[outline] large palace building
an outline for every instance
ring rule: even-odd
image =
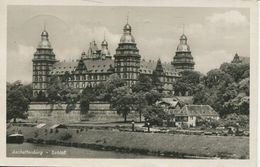
[[[183,70],[194,70],[194,63],[190,48],[187,43],[187,37],[183,34],[180,39],[180,43],[177,48],[177,50],[172,63],[162,63],[160,59],[157,61],[146,61],[142,59],[134,37],[132,34],[131,26],[127,23],[123,28],[123,32],[114,56],[112,57],[108,47],[108,43],[105,38],[101,44],[101,50],[95,41],[92,41],[89,45],[87,53],[83,52],[76,61],[63,61],[63,62],[56,60],[54,52],[49,40],[48,32],[44,29],[41,35],[41,40],[34,55],[33,62],[33,96],[37,97],[39,93],[46,94],[46,89],[51,77],[55,76],[62,80],[66,76],[70,85],[81,90],[88,86],[92,87],[107,80],[110,75],[116,73],[121,78],[125,80],[128,86],[135,84],[139,75],[141,74],[150,76],[156,71],[163,86],[163,91],[170,92],[173,90],[173,81],[180,77],[179,72]]]

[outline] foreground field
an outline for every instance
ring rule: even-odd
[[[151,153],[155,153],[163,155],[172,155],[180,157],[187,157],[192,156],[217,158],[236,159],[249,159],[249,137],[225,136],[208,136],[186,135],[147,133],[127,132],[123,132],[108,130],[85,130],[81,131],[74,129],[60,129],[56,132],[55,130],[52,132],[44,130],[36,130],[36,128],[30,127],[21,127],[26,140],[33,140],[35,142],[60,144],[79,147],[88,145],[92,145],[100,146],[95,148],[118,150],[127,150],[130,152],[136,152],[148,154]]]

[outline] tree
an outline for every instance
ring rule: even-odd
[[[210,70],[207,74],[207,75],[204,79],[205,87],[206,85],[209,89],[210,88],[214,87],[218,89],[218,88],[222,88],[228,86],[228,84],[232,83],[233,81],[234,83],[234,80],[230,74],[226,73],[223,71],[219,69],[212,69],[214,70]]]
[[[100,83],[94,87],[93,88],[93,93],[95,94],[95,98],[96,100],[105,101],[110,101],[111,97],[111,95],[106,88],[106,86],[104,82],[102,82]]]
[[[219,69],[214,69],[209,71],[206,76],[202,79],[200,83],[195,90],[194,99],[194,104],[206,104],[210,105],[219,113],[221,117],[225,117],[229,114],[235,113],[248,115],[249,113],[249,65],[241,64],[227,63],[223,63]]]
[[[187,91],[189,95],[193,95],[197,86],[200,82],[203,76],[202,74],[196,71],[183,71],[179,73],[181,74],[181,78],[177,79],[173,84],[175,95],[186,95]]]
[[[249,64],[235,63],[224,63],[220,66],[220,70],[221,70],[226,73],[232,76],[232,78],[236,81],[234,82],[239,82],[244,79],[249,77]]]
[[[136,85],[135,83],[132,87],[133,92],[147,92],[154,88],[155,87],[152,83],[152,79],[149,76],[141,74],[138,77],[138,79],[136,83]]]
[[[153,71],[151,78],[152,82],[152,84],[158,92],[162,93],[163,89],[163,85],[161,81],[160,80],[160,75],[158,71]]]
[[[126,85],[126,82],[120,78],[119,78],[118,74],[114,74],[110,75],[108,79],[104,84],[106,92],[106,100],[109,101],[111,100],[112,96],[114,90],[118,88]]]
[[[222,120],[223,123],[222,124],[226,127],[232,126],[235,127],[239,126],[240,127],[247,129],[249,128],[249,116],[247,115],[233,113],[228,115]]]
[[[50,78],[50,81],[48,85],[47,84],[47,89],[46,91],[48,95],[48,99],[47,97],[49,103],[54,104],[55,104],[62,101],[62,98],[60,94],[62,90],[62,82],[56,77],[58,76],[54,76]]]
[[[135,111],[139,113],[139,120],[141,123],[142,114],[146,109],[148,105],[147,101],[143,93],[144,92],[138,92],[140,93],[136,93],[135,96],[135,103],[134,105]]]
[[[131,90],[128,86],[124,86],[114,89],[112,99],[111,98],[112,107],[115,108],[118,114],[123,116],[125,123],[127,119],[127,115],[134,109],[135,105],[135,99],[136,99],[133,94]]]
[[[48,96],[48,101],[51,105],[51,113],[54,105],[54,104],[58,104],[62,102],[64,102],[67,104],[66,108],[66,112],[70,112],[73,108],[75,108],[77,102],[80,98],[79,91],[80,90],[69,85],[67,81],[63,82],[60,80],[55,76],[54,76],[50,79],[50,83],[48,84],[46,92],[47,92]]]
[[[153,89],[148,92],[145,92],[144,95],[148,105],[152,105],[156,103],[156,101],[160,100],[163,94],[158,92],[156,89]]]
[[[17,120],[15,119],[20,118],[24,119],[28,117],[27,116],[26,112],[28,111],[29,107],[30,100],[29,97],[30,91],[30,87],[28,86],[23,86],[20,81],[17,81],[12,84],[8,83],[7,84],[7,120],[14,119],[14,123]]]
[[[146,120],[150,120],[149,121],[151,125],[157,125],[162,126],[163,124],[163,120],[167,120],[168,118],[168,116],[166,112],[165,112],[163,108],[158,106],[152,105],[153,106],[148,106],[144,112],[145,113],[143,113]]]
[[[89,105],[90,101],[94,100],[96,99],[93,88],[89,87],[87,87],[82,91],[80,99],[80,105],[81,113],[85,113],[88,112],[89,108]]]

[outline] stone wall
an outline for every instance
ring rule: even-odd
[[[111,105],[109,103],[105,102],[95,101],[97,102],[91,102],[89,106],[89,110],[87,114],[81,116],[83,122],[84,121],[90,121],[107,122],[124,121],[123,117],[122,116],[117,114],[117,111],[112,109]],[[134,112],[132,112],[128,114],[127,120],[132,120],[139,121],[139,115]]]
[[[123,117],[122,116],[117,114],[117,111],[116,111],[112,109],[111,108],[110,104],[105,102],[94,102],[90,103],[89,107],[89,111],[85,113],[81,113],[80,108],[80,104],[76,104],[75,108],[72,110],[68,112],[66,112],[66,104],[57,104],[53,105],[53,109],[51,109],[52,105],[42,102],[32,102],[30,105],[29,112],[28,110],[29,117],[28,117],[30,121],[35,122],[35,121],[40,122],[47,122],[68,123],[79,122],[83,121],[98,122],[107,122],[124,121]],[[128,114],[127,120],[132,120],[139,121],[139,115],[134,112],[132,112]]]
[[[28,113],[29,115],[28,119],[34,122],[36,121],[39,122],[55,122],[62,123],[75,122],[79,122],[81,119],[80,110],[80,106],[78,103],[73,110],[66,112],[66,110],[67,104],[57,104],[53,105],[46,103],[36,102],[32,102],[30,105],[30,106]]]

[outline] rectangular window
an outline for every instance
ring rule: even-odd
[[[76,77],[76,80],[80,80],[80,76],[78,74]]]

